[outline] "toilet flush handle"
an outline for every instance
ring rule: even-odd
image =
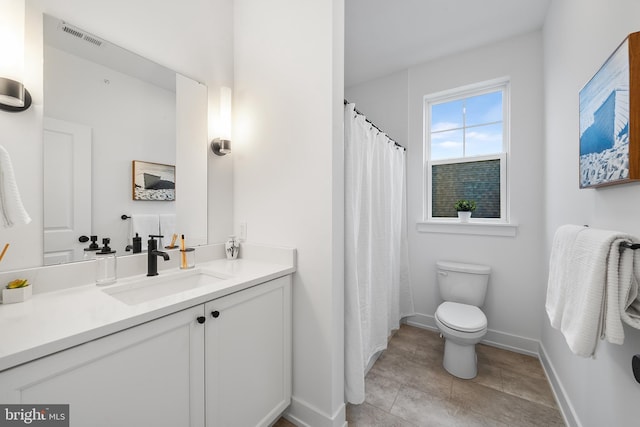
[[[438,271],[438,274],[442,276],[448,276],[448,273],[444,271]]]

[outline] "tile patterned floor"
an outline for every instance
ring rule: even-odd
[[[280,418],[272,427],[296,427],[295,424],[293,424],[284,418]]]
[[[435,332],[403,325],[390,342],[389,347],[380,357],[366,377],[366,401],[360,405],[348,405],[347,418],[350,427],[397,427],[447,426],[458,427],[489,426],[494,427],[565,426],[543,370],[538,359],[480,344],[477,347],[479,375],[471,380],[462,380],[449,375],[442,366],[444,340]]]
[[[480,344],[477,348],[479,371],[478,376],[471,380],[461,380],[450,375],[442,367],[443,341],[436,332],[403,325],[390,342],[389,347],[379,358],[366,377],[366,401],[360,405],[347,405],[347,420],[350,427],[473,427],[477,426],[494,427],[565,426],[544,373],[538,359]],[[281,418],[274,427],[292,427],[291,423]]]

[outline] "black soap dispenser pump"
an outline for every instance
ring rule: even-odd
[[[88,247],[84,249],[84,259],[86,260],[91,259],[93,258],[95,253],[100,250],[98,243],[97,244],[98,236],[96,235],[91,235],[90,237],[91,243]]]

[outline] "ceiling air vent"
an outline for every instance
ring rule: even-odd
[[[83,38],[83,33],[63,23],[61,28],[62,30],[63,31],[71,35],[79,38]]]
[[[84,40],[97,46],[101,46],[102,45],[102,41],[99,39],[94,37],[87,34],[86,33],[83,39],[85,39]]]
[[[92,35],[70,25],[64,22],[60,22],[59,29],[68,34],[83,40],[94,45],[99,47],[103,44],[102,40]]]

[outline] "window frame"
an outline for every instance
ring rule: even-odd
[[[461,163],[496,159],[500,160],[500,218],[471,218],[472,223],[491,225],[492,224],[499,225],[510,224],[509,172],[510,136],[510,81],[509,76],[497,79],[478,83],[423,96],[423,150],[424,154],[423,163],[424,182],[423,201],[423,222],[437,224],[457,224],[464,225],[455,217],[432,217],[432,165]],[[431,160],[431,105],[450,102],[490,93],[502,90],[502,121],[503,131],[502,152],[488,155],[450,158],[446,159]]]

